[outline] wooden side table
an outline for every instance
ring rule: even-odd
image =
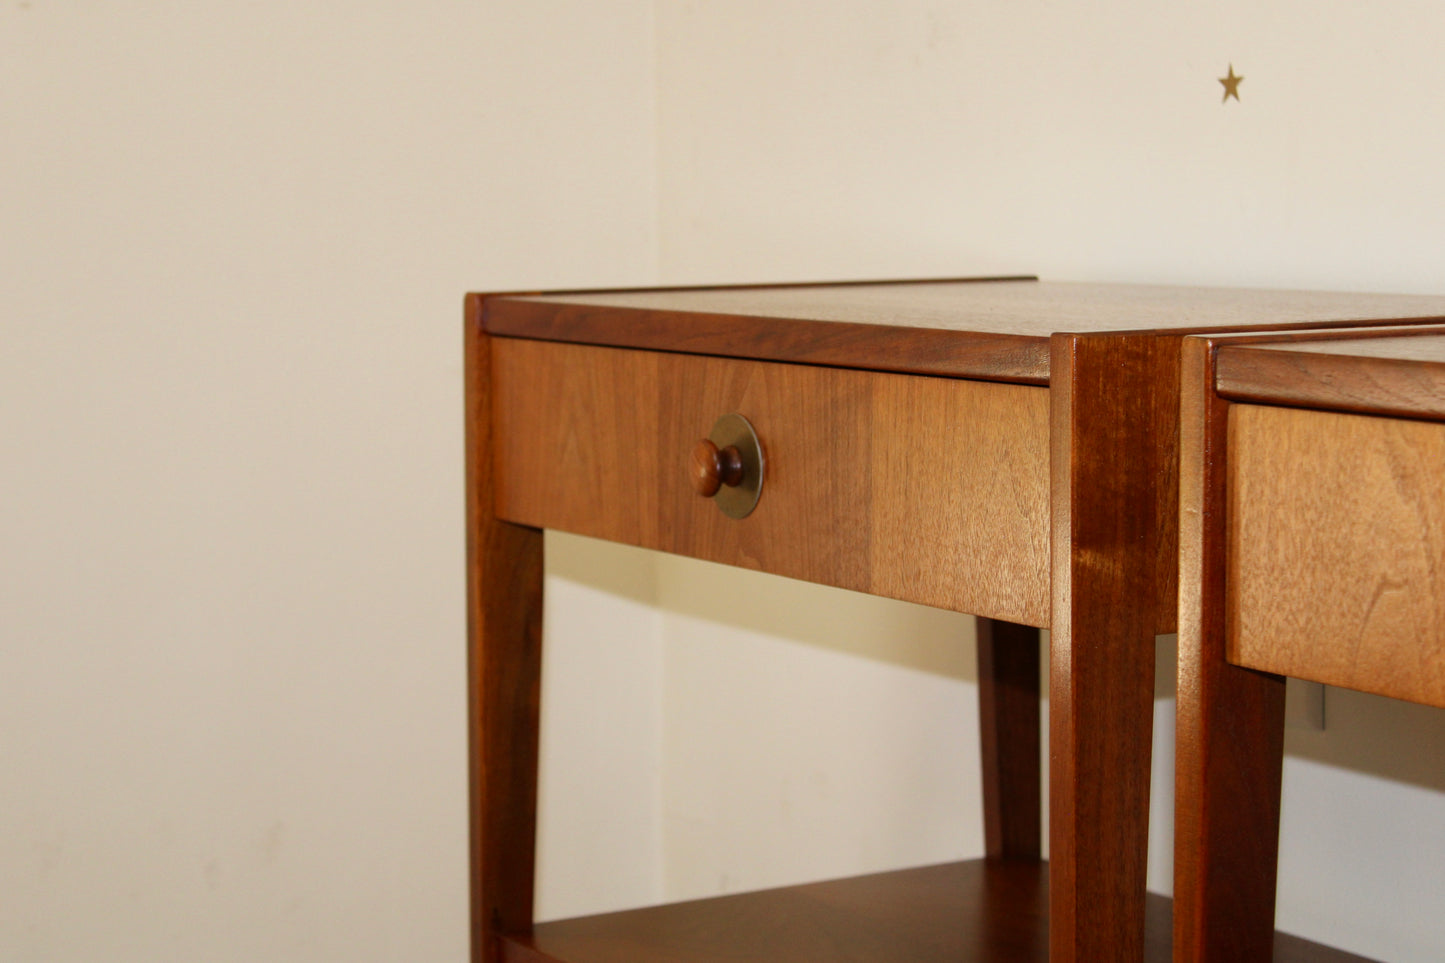
[[[1197,331],[1353,324],[1445,314],[1445,300],[1051,283],[1003,280],[471,296],[467,310],[468,500],[471,641],[474,952],[478,960],[640,963],[649,960],[1142,960],[1146,944],[1145,876],[1155,634],[1174,630],[1176,600],[1178,365],[1182,336]],[[534,926],[532,916],[543,529],[550,527],[979,614],[987,860]],[[750,420],[766,457],[761,499],[746,518],[727,517],[688,481],[697,444],[730,412]],[[1037,675],[1031,627],[1051,627],[1050,864],[1039,862]],[[1151,958],[1168,952],[1167,907],[1152,899]],[[704,485],[737,473],[717,462],[702,471]]]
[[[1445,707],[1445,400],[1445,328],[1423,327],[1326,334],[1189,338],[1184,354],[1181,497],[1181,580],[1177,771],[1175,960],[1180,961],[1268,960],[1275,912],[1285,675]]]

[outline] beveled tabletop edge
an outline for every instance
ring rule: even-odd
[[[1277,405],[1428,420],[1445,420],[1445,325],[1423,323],[1406,327],[1359,328],[1282,336],[1277,333],[1252,337],[1224,337],[1212,339],[1216,348],[1215,389],[1220,396],[1234,402]]]
[[[483,326],[492,335],[755,360],[820,365],[880,371],[1047,385],[1049,376],[1049,342],[1008,335],[860,323],[769,318],[741,315],[687,313],[683,325],[675,313],[611,307],[604,313],[590,313],[573,308],[551,309],[546,305],[510,301],[502,311],[483,309]]]
[[[588,303],[591,297],[611,299],[633,295],[667,297],[696,295],[757,296],[756,304],[772,295],[872,288],[890,289],[1009,282],[1038,283],[1034,274],[952,278],[691,286],[485,295],[482,306],[482,326],[492,335],[768,361],[785,362],[948,377],[966,377],[1046,386],[1049,362],[1047,341],[1019,338],[1008,333],[803,317],[782,317],[766,311],[703,311],[674,307],[654,308]]]
[[[492,335],[708,355],[1047,385],[1050,336],[1181,336],[1219,331],[1272,331],[1412,323],[1445,319],[1445,297],[1036,281],[1030,277],[688,287],[490,295],[483,298],[482,325]]]

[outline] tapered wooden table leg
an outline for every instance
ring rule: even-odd
[[[1283,747],[1285,679],[1229,664],[1225,657],[1226,440],[1228,403],[1214,393],[1214,345],[1202,339],[1186,340],[1182,367],[1181,480],[1179,683],[1176,740],[1176,775],[1174,959],[1179,963],[1269,961],[1273,947]]]
[[[1132,963],[1143,959],[1155,633],[1172,627],[1177,523],[1176,429],[1179,338],[1055,335],[1051,340],[1052,613],[1050,683],[1050,957],[1056,963]]]
[[[465,340],[466,374],[468,574],[472,959],[478,963],[496,963],[500,958],[499,933],[528,933],[532,928],[536,816],[543,562],[542,531],[496,520],[493,513],[490,382],[490,339],[480,330],[480,297],[468,298]]]

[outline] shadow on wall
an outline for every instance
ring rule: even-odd
[[[970,682],[978,681],[973,618],[946,611],[588,539],[549,534],[549,572],[636,601],[660,606],[666,611],[829,650]],[[1326,730],[1287,729],[1286,755],[1445,793],[1445,771],[1437,763],[1445,754],[1445,711],[1337,688],[1329,688]],[[1159,638],[1155,700],[1175,698],[1175,637]]]
[[[666,611],[842,653],[970,682],[977,682],[974,618],[962,614],[680,557],[658,556],[658,602]]]
[[[974,619],[966,615],[711,563],[565,534],[547,532],[547,572],[552,575],[637,602],[655,604],[667,612],[969,682],[977,682]]]
[[[1285,755],[1296,758],[1445,793],[1445,771],[1438,763],[1445,755],[1445,710],[1334,687],[1326,687],[1325,729],[1319,730],[1288,726],[1285,733]],[[1156,662],[1155,699],[1174,699],[1176,692],[1177,638],[1172,636],[1160,636]],[[1305,694],[1292,687],[1287,698],[1292,700]]]
[[[557,577],[635,602],[649,604],[656,604],[656,576],[655,567],[658,553],[644,549],[558,532],[546,531],[544,546],[547,575]]]
[[[1445,710],[1339,688],[1326,688],[1325,730],[1287,729],[1285,754],[1341,769],[1363,773],[1445,794],[1445,770],[1439,763],[1445,756]]]

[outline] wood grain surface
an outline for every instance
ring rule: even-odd
[[[1055,962],[1142,959],[1152,725],[1155,633],[1173,629],[1177,539],[1177,477],[1176,473],[1178,338],[1057,335],[1052,341],[1052,516],[1053,602],[1050,685],[1050,759],[1051,957]]]
[[[1228,664],[1225,654],[1226,430],[1228,405],[1214,393],[1214,342],[1191,337],[1185,341],[1181,370],[1179,659],[1176,734],[1174,957],[1177,963],[1268,960],[1273,935],[1284,723],[1284,679]]]
[[[1245,346],[1226,345],[1218,351],[1217,386],[1220,395],[1234,400],[1445,420],[1445,331],[1433,325],[1412,329],[1389,328],[1366,337]]]
[[[468,581],[468,665],[472,958],[475,963],[495,963],[499,958],[498,932],[527,932],[532,924],[536,817],[543,561],[542,531],[498,520],[493,512],[491,347],[493,340],[480,329],[480,297],[468,297],[464,336],[465,380],[467,561]]]
[[[976,628],[979,687],[980,748],[986,855],[991,858],[1038,859],[1042,856],[1041,811],[1041,720],[1040,631],[1035,628],[979,617]]]
[[[1445,492],[1440,483],[1445,457],[1445,425],[1407,420],[1236,404],[1229,410],[1228,657],[1234,664],[1434,705],[1445,705]]]
[[[600,916],[538,924],[533,935],[504,940],[506,963],[885,963],[1044,963],[1048,958],[1048,879],[1046,863],[1026,860],[977,860],[668,905]],[[1275,963],[1359,963],[1361,958],[1282,934],[1275,938]],[[1146,960],[1157,963],[1170,959],[1170,904],[1166,898],[1150,895],[1147,905]]]
[[[492,334],[758,359],[805,362],[868,369],[970,377],[1043,384],[1048,381],[1048,338],[1055,333],[1137,332],[1178,334],[1222,328],[1238,330],[1330,326],[1424,318],[1445,319],[1445,298],[1437,297],[1001,280],[944,282],[742,287],[515,295],[487,299],[483,323]]]
[[[553,528],[1034,626],[1048,624],[1048,391],[1025,386],[710,358],[499,338],[494,340],[496,504],[498,516],[526,525]],[[766,452],[765,484],[756,510],[742,521],[729,518],[691,488],[689,455],[720,415],[736,411],[752,421]]]

